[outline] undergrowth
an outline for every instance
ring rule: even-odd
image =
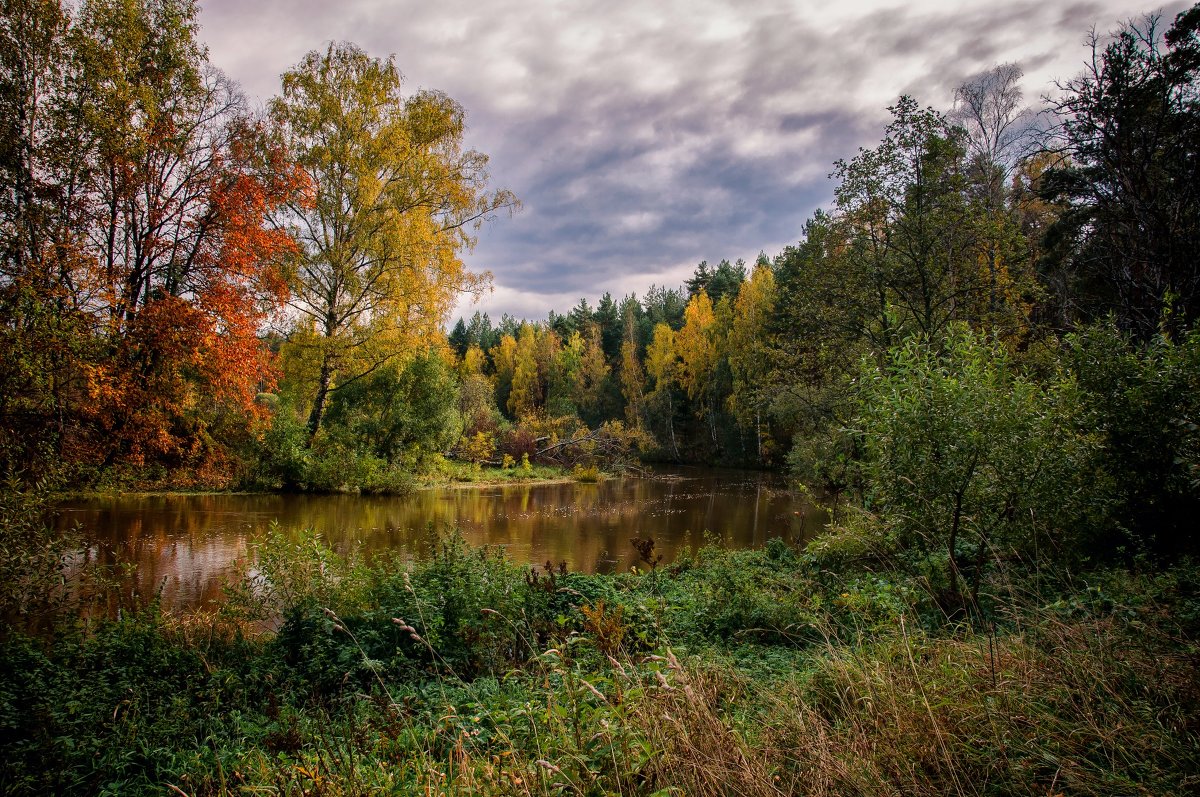
[[[357,795],[362,794],[963,794],[1190,794],[1200,789],[1199,589],[1189,564],[1151,575],[1112,570],[1034,590],[1008,584],[993,613],[952,624],[913,583],[860,568],[843,577],[824,570],[821,557],[776,542],[757,552],[705,548],[666,567],[647,549],[647,568],[613,576],[576,574],[550,562],[531,570],[449,534],[418,562],[343,560],[315,539],[275,544],[221,613],[179,617],[151,609],[83,631],[65,624],[49,639],[10,634],[0,651],[0,789],[15,794]],[[270,634],[248,632],[266,619],[278,629]]]

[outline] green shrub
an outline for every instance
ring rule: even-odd
[[[76,532],[59,533],[49,523],[53,503],[49,483],[26,484],[15,474],[11,473],[0,481],[0,632],[6,622],[29,621],[42,613],[55,610],[67,597],[62,587],[63,560],[80,544]]]
[[[333,393],[324,421],[325,428],[343,440],[348,448],[391,465],[404,462],[415,466],[424,455],[446,451],[462,433],[463,425],[457,404],[458,385],[452,371],[436,353],[431,351],[419,354],[400,367],[393,364],[385,365],[369,375],[339,386]]]
[[[679,787],[697,794],[1030,794],[1191,793],[1200,779],[1196,726],[1200,703],[1194,675],[1198,583],[1193,562],[1157,573],[1097,572],[1047,602],[1010,604],[1010,621],[977,633],[968,626],[919,623],[920,585],[895,574],[835,571],[777,539],[756,552],[706,548],[649,572],[591,575],[517,566],[498,553],[432,530],[415,559],[338,557],[314,535],[272,536],[259,551],[250,598],[281,621],[277,634],[246,636],[222,617],[176,618],[152,609],[94,625],[89,635],[61,633],[51,641],[14,636],[0,644],[0,793],[149,795],[177,789],[189,794],[652,794]]]
[[[1144,545],[1160,553],[1195,552],[1200,544],[1196,520],[1200,515],[1200,331],[1193,331],[1178,342],[1160,336],[1142,347],[1111,326],[1098,325],[1083,330],[1067,339],[1067,361],[1080,387],[1083,407],[1080,422],[1100,437],[1099,463],[1112,480],[1116,494],[1115,516],[1122,529],[1104,542],[1111,549],[1123,544],[1134,550]]]
[[[1097,440],[1078,430],[1079,393],[1066,375],[1042,386],[1018,374],[1003,348],[960,326],[939,344],[915,338],[890,352],[885,364],[867,363],[862,370],[858,417],[852,431],[861,439],[867,506],[882,519],[892,546],[909,555],[951,609],[977,601],[983,575],[995,561],[1014,557],[1079,559],[1091,555],[1089,531],[1102,521],[1107,504],[1106,484],[1093,467]]]

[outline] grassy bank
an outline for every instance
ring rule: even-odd
[[[312,540],[279,544],[261,566],[262,580],[237,591],[219,615],[175,619],[149,611],[91,629],[61,628],[53,640],[9,637],[0,658],[0,791],[21,794],[375,794],[1189,794],[1200,788],[1200,686],[1196,681],[1200,605],[1194,568],[1181,566],[1152,575],[1108,570],[1081,580],[991,582],[994,610],[967,623],[950,623],[914,582],[864,569],[834,576],[818,556],[775,543],[754,553],[706,549],[671,566],[611,576],[526,569],[449,537],[416,566],[342,560]],[[282,617],[277,634],[243,633],[256,619]]]
[[[403,495],[419,489],[433,489],[445,487],[474,487],[513,484],[552,484],[601,480],[608,475],[594,468],[567,468],[553,465],[535,464],[523,468],[520,463],[507,467],[482,465],[478,466],[467,462],[443,460],[437,467],[405,474],[381,494]],[[83,499],[108,496],[201,495],[273,494],[292,491],[260,487],[253,489],[219,489],[190,486],[174,487],[160,483],[146,483],[127,481],[85,490],[61,489],[54,491],[55,498]],[[317,492],[358,494],[361,489],[351,486],[340,489],[330,489]]]
[[[434,488],[448,486],[474,486],[516,483],[520,484],[539,483],[564,483],[574,481],[576,476],[571,469],[553,465],[516,463],[503,467],[483,465],[478,466],[468,462],[446,460],[436,469],[417,477],[417,485],[422,488]]]

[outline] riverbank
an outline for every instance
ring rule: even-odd
[[[443,487],[458,487],[462,488],[483,487],[505,484],[563,484],[578,480],[572,469],[552,465],[515,463],[506,467],[490,465],[477,466],[471,463],[447,460],[434,471],[424,476],[417,476],[418,489],[435,489]]]
[[[146,602],[156,596],[167,609],[218,605],[224,585],[262,552],[273,530],[290,539],[300,539],[308,529],[320,534],[324,543],[345,556],[419,556],[430,548],[429,529],[439,531],[457,527],[472,545],[503,548],[515,562],[537,563],[566,561],[573,572],[610,572],[627,570],[639,562],[631,537],[654,538],[666,565],[711,538],[730,548],[759,548],[774,536],[800,541],[819,533],[827,517],[810,500],[786,491],[787,481],[772,473],[688,469],[682,480],[634,475],[588,483],[570,479],[429,487],[398,496],[285,494],[109,496],[58,502],[55,525],[62,534],[78,530],[95,562],[109,567],[129,590]]]
[[[450,536],[426,558],[407,567],[342,559],[314,539],[278,544],[259,570],[270,587],[241,591],[222,612],[178,617],[143,611],[89,630],[60,629],[53,643],[11,638],[0,651],[0,788],[9,793],[221,795],[263,791],[280,794],[781,794],[1188,794],[1200,784],[1200,689],[1194,679],[1200,612],[1194,568],[1180,566],[1153,573],[1094,571],[1085,580],[990,582],[988,617],[950,623],[917,584],[896,573],[842,567],[836,576],[820,555],[775,542],[753,552],[705,548],[662,568],[648,549],[636,571],[600,576],[523,566]],[[286,618],[275,635],[250,637],[241,630],[268,611]]]
[[[519,464],[510,467],[488,466],[477,467],[471,463],[447,461],[433,471],[410,474],[410,480],[394,495],[403,495],[418,489],[426,490],[447,487],[484,487],[502,484],[562,484],[581,480],[572,469],[547,465],[533,465],[525,469]],[[104,498],[120,496],[131,497],[232,495],[360,495],[361,491],[350,488],[332,491],[301,491],[281,489],[227,489],[196,487],[183,487],[176,489],[133,483],[83,490],[58,490],[53,494],[57,500]],[[617,475],[600,471],[597,478],[610,478]],[[382,495],[389,493],[372,493]]]

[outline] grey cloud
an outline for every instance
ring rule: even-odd
[[[276,90],[278,74],[328,39],[351,39],[377,55],[395,54],[410,88],[442,88],[468,110],[468,144],[490,154],[494,182],[516,191],[527,211],[487,226],[467,261],[475,268],[493,270],[502,306],[481,306],[492,314],[560,306],[561,295],[583,295],[594,301],[603,290],[634,284],[630,275],[646,274],[644,285],[698,261],[771,254],[797,238],[806,217],[829,200],[831,163],[877,141],[887,118],[885,107],[906,91],[928,104],[945,104],[961,79],[999,61],[1020,61],[1027,71],[1026,95],[1036,98],[1055,69],[1071,72],[1084,56],[1079,45],[1091,23],[1105,30],[1130,14],[1118,0],[1075,3],[1065,9],[1040,0],[1003,4],[982,0],[961,3],[911,2],[869,14],[852,4],[835,16],[819,6],[785,0],[664,0],[651,4],[620,0],[561,3],[530,0],[445,0],[436,4],[393,4],[387,0],[350,0],[346,3],[210,0],[200,17],[216,63],[262,98]]]

